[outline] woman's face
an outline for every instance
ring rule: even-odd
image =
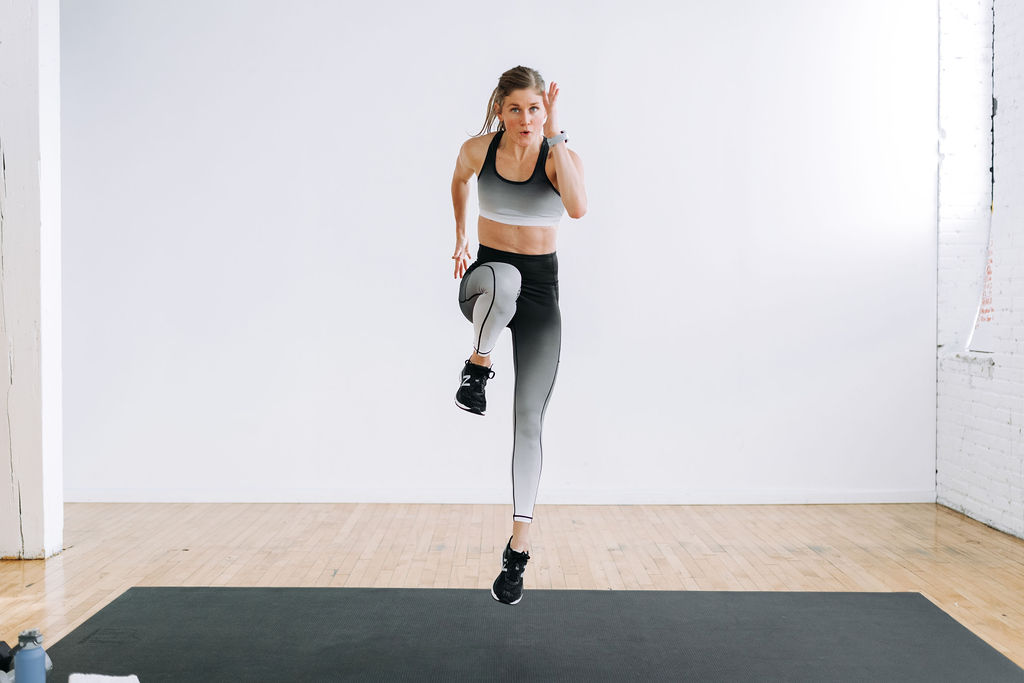
[[[543,124],[547,117],[541,94],[536,91],[528,89],[519,89],[511,92],[504,100],[499,116],[499,120],[504,122],[508,137],[514,135],[519,144],[526,146],[532,145],[543,132]]]

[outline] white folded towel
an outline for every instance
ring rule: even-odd
[[[69,683],[109,683],[113,682],[130,683],[140,683],[137,675],[119,676],[105,675],[99,674],[71,673],[69,679]]]

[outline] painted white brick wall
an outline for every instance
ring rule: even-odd
[[[1024,264],[1024,4],[1016,0],[940,1],[940,108],[938,240],[937,419],[936,501],[996,528],[1024,539]],[[972,339],[989,259],[990,267],[991,321],[982,323]],[[993,124],[991,104],[993,94],[998,103]],[[991,179],[994,126],[994,187]]]

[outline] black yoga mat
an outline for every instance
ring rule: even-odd
[[[138,676],[141,683],[172,681],[587,681],[964,681],[981,682],[1024,681],[1024,671],[918,593],[910,592],[809,592],[544,590],[527,588],[522,601],[513,607],[493,601],[488,589],[237,587],[132,587],[58,642],[46,646],[55,667],[49,681],[64,683],[72,672]]]

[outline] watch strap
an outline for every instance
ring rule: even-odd
[[[550,148],[562,141],[568,142],[568,138],[563,129],[559,134],[555,136],[550,138],[546,138],[549,148]]]

